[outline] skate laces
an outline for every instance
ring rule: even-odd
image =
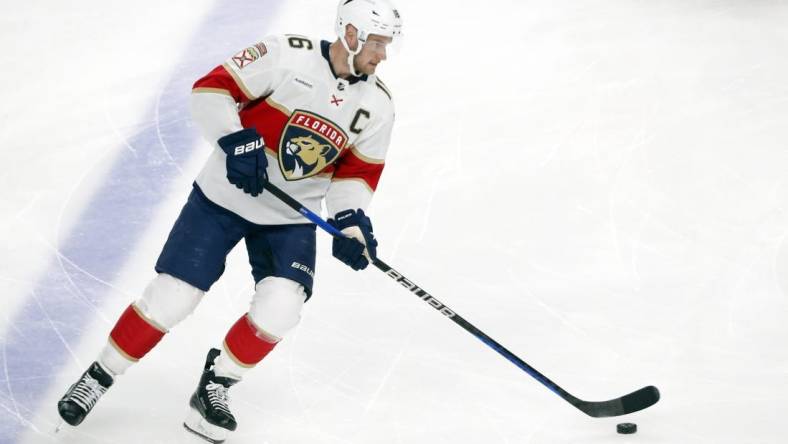
[[[107,390],[107,388],[103,386],[93,377],[86,373],[82,378],[74,387],[69,395],[68,399],[74,402],[81,407],[87,412],[89,412],[99,399]]]
[[[218,383],[210,382],[206,387],[209,403],[210,401],[212,407],[216,409],[224,412],[231,416],[233,416],[229,409],[229,401],[228,387]]]

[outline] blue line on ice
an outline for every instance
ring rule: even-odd
[[[156,121],[156,125],[145,125],[141,131],[128,141],[134,150],[123,149],[114,161],[105,181],[88,203],[69,234],[58,246],[58,255],[37,282],[29,298],[11,323],[0,358],[0,417],[4,418],[0,427],[0,443],[17,442],[26,428],[34,427],[31,421],[39,408],[51,409],[54,417],[56,405],[41,405],[43,397],[69,357],[74,359],[71,349],[78,344],[85,327],[98,314],[96,308],[110,291],[107,284],[115,279],[129,260],[146,260],[153,267],[156,258],[130,258],[129,254],[142,236],[160,203],[165,199],[171,180],[193,152],[198,132],[189,126],[188,99],[192,83],[235,51],[256,41],[269,32],[270,22],[283,4],[284,0],[266,0],[250,8],[241,0],[224,0],[217,3],[197,28],[184,54],[179,54],[170,78],[162,94],[141,120]]]

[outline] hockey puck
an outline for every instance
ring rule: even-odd
[[[620,434],[632,434],[636,433],[637,429],[637,425],[633,423],[619,423],[617,426],[617,432]]]

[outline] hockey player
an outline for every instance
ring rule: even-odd
[[[377,245],[366,210],[381,175],[395,115],[389,90],[375,75],[377,65],[386,59],[389,46],[400,35],[401,19],[389,0],[341,0],[336,19],[337,39],[332,43],[295,35],[274,36],[240,51],[194,84],[191,115],[214,148],[168,237],[154,269],[158,274],[147,286],[141,298],[130,305],[119,318],[98,358],[59,400],[58,411],[65,422],[78,426],[117,377],[148,353],[168,331],[188,316],[223,272],[227,253],[244,238],[256,286],[249,310],[228,330],[220,349],[210,349],[197,389],[190,398],[191,413],[183,426],[211,442],[222,442],[237,425],[229,406],[228,389],[242,379],[245,373],[258,364],[299,321],[303,304],[312,296],[316,229],[262,188],[269,180],[319,214],[323,199],[331,216],[329,222],[349,237],[333,240],[332,255],[356,270],[364,269],[375,255]]]

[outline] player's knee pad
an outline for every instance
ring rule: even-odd
[[[301,317],[301,310],[306,299],[306,294],[302,285],[292,280],[278,277],[267,277],[259,282],[256,287],[256,291],[248,315],[258,329],[277,340],[281,339],[292,329],[297,325]]]
[[[146,288],[142,297],[134,305],[141,311],[144,316],[164,329],[169,330],[191,314],[199,303],[204,293],[203,291],[175,277],[162,273],[152,280]]]

